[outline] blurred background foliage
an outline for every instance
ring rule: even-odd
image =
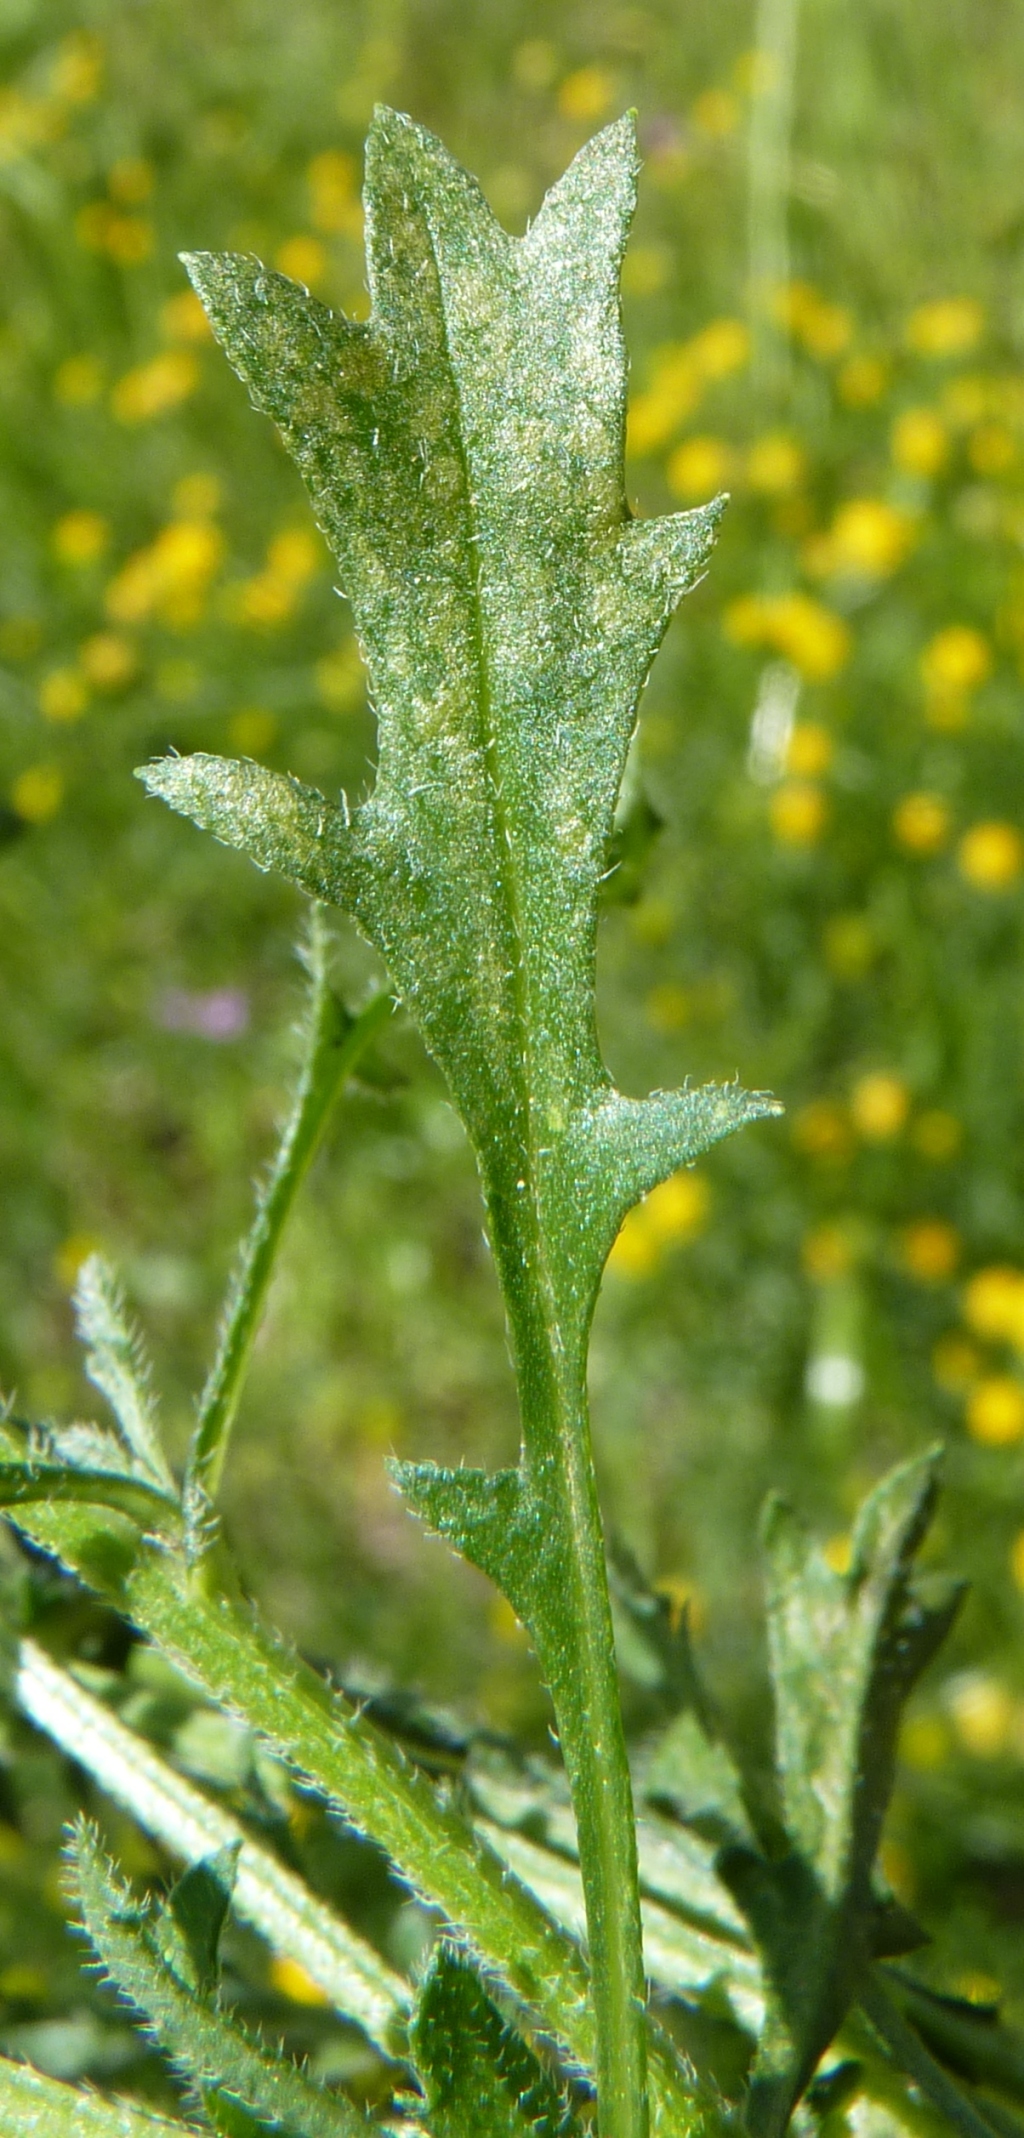
[[[786,1121],[750,1131],[656,1192],[623,1228],[598,1313],[593,1366],[595,1428],[606,1509],[651,1580],[691,1613],[709,1675],[753,1730],[762,1729],[756,1510],[770,1482],[793,1494],[842,1563],[851,1508],[886,1463],[939,1437],[948,1449],[939,1553],[972,1583],[959,1628],[910,1715],[886,1866],[936,1936],[936,1978],[983,1998],[1000,1982],[1024,2013],[1024,1027],[1024,18],[1008,0],[803,0],[723,0],[714,9],[479,0],[216,0],[0,0],[0,548],[0,1167],[0,1368],[24,1411],[92,1411],[72,1343],[69,1289],[94,1244],[117,1260],[161,1354],[169,1431],[180,1446],[253,1175],[267,1159],[292,1065],[299,899],[143,799],[130,769],[168,747],[243,753],[354,794],[369,782],[375,733],[345,609],[293,469],[216,352],[175,257],[180,247],[247,249],[365,317],[359,194],[362,132],[379,96],[438,129],[515,231],[590,131],[635,102],[646,164],[623,297],[631,363],[629,493],[641,513],[733,494],[710,573],[672,628],[644,700],[601,931],[601,1021],[609,1063],[626,1091],[732,1073],[785,1099]],[[365,1087],[346,1098],[290,1236],[232,1458],[225,1517],[252,1588],[288,1633],[355,1685],[405,1685],[478,1724],[543,1740],[548,1714],[518,1628],[484,1583],[419,1536],[385,1482],[384,1454],[507,1461],[517,1427],[471,1156],[411,1030],[394,1025]],[[100,2079],[139,2055],[83,1986],[61,1913],[55,1848],[83,1782],[11,1714],[0,1765],[0,2042]],[[181,1697],[116,1678],[123,1707],[206,1779],[245,1793],[247,1760]],[[38,1569],[32,1609],[54,1647],[113,1688],[126,1643],[106,1618]],[[356,1001],[375,960],[339,920],[338,985]],[[326,1886],[352,1877],[337,1834]],[[137,1835],[135,1869],[160,1863]],[[416,1936],[400,1907],[387,1935]]]

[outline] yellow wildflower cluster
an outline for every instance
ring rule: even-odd
[[[966,832],[958,848],[957,859],[960,872],[973,887],[987,893],[999,893],[1012,888],[1018,881],[1024,868],[1024,840],[1014,825],[998,820],[978,822]]]
[[[150,197],[155,182],[152,168],[143,158],[122,158],[113,165],[108,175],[108,199],[88,202],[79,212],[75,224],[76,236],[84,248],[105,254],[121,267],[139,266],[151,256],[154,246],[154,233],[150,221],[136,212]]]
[[[0,166],[13,163],[59,139],[66,129],[70,107],[93,100],[98,91],[102,74],[103,54],[99,39],[87,31],[76,31],[64,39],[58,47],[43,94],[27,92],[11,84],[0,90]]]
[[[644,1201],[628,1213],[609,1255],[608,1266],[629,1277],[644,1277],[657,1266],[666,1248],[689,1239],[704,1228],[710,1209],[710,1187],[705,1177],[691,1169],[675,1173],[653,1190]]]
[[[175,409],[194,392],[199,382],[199,369],[196,358],[189,350],[176,348],[162,352],[144,364],[124,374],[114,387],[111,396],[111,409],[117,420],[126,425],[133,425],[152,420]]]
[[[51,540],[55,555],[62,563],[73,566],[89,566],[102,556],[109,544],[111,531],[107,520],[97,512],[88,508],[78,508],[62,516],[52,530]]]
[[[686,343],[664,345],[654,353],[648,389],[635,398],[630,407],[627,426],[627,451],[632,457],[641,458],[661,448],[696,410],[708,386],[742,369],[750,359],[750,332],[741,320],[726,317],[711,322]]]
[[[40,763],[27,768],[14,780],[10,792],[11,809],[26,823],[36,826],[49,822],[59,811],[63,800],[65,787],[64,778],[59,768],[49,763]]]
[[[300,234],[286,240],[276,251],[274,264],[281,273],[310,290],[315,290],[322,285],[328,273],[329,263],[325,247],[316,236]]]
[[[233,590],[231,607],[238,620],[250,626],[272,628],[286,622],[293,614],[303,588],[323,565],[323,549],[315,534],[306,528],[292,528],[282,532],[269,543],[264,569]]]
[[[851,634],[844,620],[811,597],[799,592],[773,596],[746,595],[729,605],[723,619],[727,635],[740,645],[770,648],[785,657],[810,682],[829,682],[845,665],[851,649]]]
[[[820,787],[809,780],[788,779],[773,791],[769,804],[769,821],[775,837],[783,846],[806,847],[817,843],[827,825],[829,810],[828,800]]]
[[[813,577],[850,577],[869,581],[889,577],[904,561],[914,543],[917,529],[914,517],[904,509],[879,498],[850,499],[838,507],[828,532],[814,537],[805,547],[804,564]]]
[[[798,281],[790,284],[776,295],[773,306],[776,319],[809,354],[821,361],[833,361],[844,353],[852,337],[852,323],[849,313],[842,307],[827,300],[809,284]]]
[[[356,166],[352,158],[340,150],[328,150],[314,157],[306,170],[310,201],[310,218],[315,229],[330,235],[340,234],[361,242],[363,231],[363,213],[358,194]]]
[[[980,339],[985,327],[985,315],[982,307],[976,300],[966,297],[954,297],[935,301],[918,306],[910,315],[906,323],[905,336],[908,347],[916,354],[928,357],[945,358],[966,354]]]
[[[588,125],[600,122],[610,109],[616,93],[615,77],[597,65],[587,65],[576,70],[564,78],[557,91],[557,106],[561,115],[575,124]]]
[[[160,312],[160,325],[165,338],[173,342],[200,342],[212,339],[212,331],[205,309],[194,290],[186,289],[176,293],[164,302]]]
[[[933,1363],[937,1380],[952,1393],[965,1397],[965,1421],[969,1435],[981,1445],[995,1448],[1014,1444],[1024,1437],[1024,1382],[1016,1371],[984,1369],[974,1345],[953,1334],[936,1347]],[[965,1286],[962,1299],[963,1318],[974,1337],[1006,1347],[1024,1359],[1024,1273],[1009,1265],[991,1265],[976,1272]]]
[[[924,688],[926,716],[931,726],[947,730],[959,728],[967,719],[972,696],[992,673],[993,657],[988,641],[974,626],[951,624],[936,633],[922,651],[919,667]]]
[[[107,589],[106,610],[112,621],[122,624],[140,623],[153,618],[180,629],[190,628],[201,620],[210,586],[224,558],[224,537],[209,517],[192,516],[173,520],[159,532],[152,544],[132,554]]]
[[[891,1072],[879,1071],[863,1076],[855,1085],[851,1094],[850,1109],[854,1125],[864,1141],[872,1143],[884,1143],[898,1136],[906,1124],[910,1107],[910,1093],[904,1081]]]
[[[898,844],[911,854],[926,857],[939,852],[947,842],[950,830],[950,810],[941,797],[925,790],[905,795],[895,809],[893,816],[893,831]]]
[[[894,465],[903,472],[927,479],[934,478],[943,471],[949,461],[950,443],[948,430],[940,415],[929,407],[914,406],[904,409],[895,419],[891,434],[891,452]]]

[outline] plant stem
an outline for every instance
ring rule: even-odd
[[[388,993],[377,994],[357,1019],[351,1019],[329,985],[326,968],[327,934],[318,908],[314,908],[310,944],[311,991],[302,1067],[293,1105],[267,1182],[259,1194],[256,1213],[231,1284],[216,1355],[200,1401],[186,1469],[185,1505],[204,1504],[215,1497],[223,1470],[227,1446],[283,1231],[297,1192],[314,1155],[334,1100],[394,1005]]]

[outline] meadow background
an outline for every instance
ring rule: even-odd
[[[595,127],[635,103],[645,163],[623,297],[631,370],[629,493],[641,513],[733,494],[708,577],[673,625],[645,696],[602,922],[599,993],[606,1055],[624,1090],[735,1074],[784,1098],[786,1120],[749,1131],[652,1195],[616,1243],[597,1320],[592,1389],[603,1498],[616,1534],[693,1622],[709,1677],[751,1729],[763,1729],[756,1512],[770,1484],[796,1498],[841,1565],[853,1506],[886,1464],[939,1438],[948,1452],[936,1555],[971,1581],[961,1624],[910,1713],[885,1865],[935,1936],[934,1979],[1024,2011],[1024,479],[1024,18],[1010,0],[760,0],[696,7],[426,0],[2,2],[0,116],[0,1376],[24,1413],[88,1415],[68,1303],[78,1265],[94,1245],[117,1261],[158,1349],[170,1435],[182,1445],[229,1264],[287,1092],[299,995],[300,898],[144,799],[131,768],[167,748],[241,753],[355,795],[370,782],[375,733],[347,615],[295,472],[214,347],[175,255],[202,247],[250,250],[362,317],[361,138],[380,97],[439,131],[514,231]],[[505,1462],[517,1435],[503,1330],[468,1147],[412,1031],[397,1022],[337,1118],[291,1231],[230,1464],[225,1520],[253,1591],[302,1647],[369,1692],[400,1686],[472,1724],[544,1742],[548,1713],[518,1627],[482,1581],[419,1535],[386,1483],[385,1454]],[[100,2081],[142,2054],[78,1975],[55,1872],[59,1829],[84,1784],[9,1711],[0,1736],[0,2045]],[[52,1643],[209,1783],[243,1793],[252,1780],[236,1741],[132,1654],[103,1614],[37,1568],[32,1607]],[[338,918],[337,981],[355,1003],[376,974],[373,956]],[[159,1859],[121,1820],[117,1840],[143,1873]],[[396,1952],[413,1924],[395,1907],[379,1916]],[[329,1880],[356,1877],[337,1835]]]

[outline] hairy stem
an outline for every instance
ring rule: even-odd
[[[311,993],[302,1067],[294,1101],[270,1175],[259,1196],[257,1209],[230,1291],[216,1356],[199,1403],[185,1478],[185,1505],[214,1499],[222,1475],[228,1443],[282,1234],[296,1195],[311,1162],[336,1096],[391,1010],[393,1001],[385,992],[376,996],[353,1022],[329,986],[326,969],[327,933],[315,907],[310,940]]]

